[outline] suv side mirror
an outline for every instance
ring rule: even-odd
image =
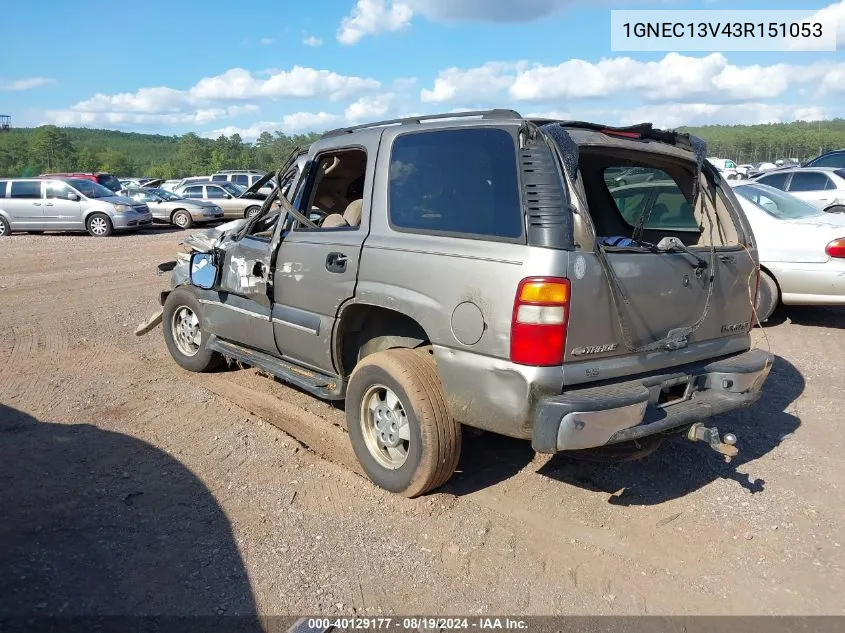
[[[189,269],[191,284],[202,289],[211,289],[217,284],[218,269],[215,263],[215,259],[213,253],[200,253],[194,252],[191,256]]]
[[[72,192],[67,194],[67,199],[71,201],[79,201],[81,197],[77,194]]]

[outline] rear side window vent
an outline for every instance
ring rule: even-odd
[[[573,248],[573,223],[568,199],[552,152],[542,139],[530,140],[520,152],[520,165],[523,187],[523,203],[527,217],[527,233],[529,245],[550,248],[569,249]]]

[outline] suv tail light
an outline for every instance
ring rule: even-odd
[[[512,361],[519,364],[538,366],[550,366],[562,364],[564,357],[570,301],[570,282],[567,278],[545,277],[530,277],[522,280],[517,289],[512,318],[510,356]]]
[[[839,238],[829,243],[826,248],[825,251],[827,255],[833,258],[845,258],[845,238]]]

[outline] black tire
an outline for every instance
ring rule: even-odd
[[[7,237],[11,235],[11,228],[7,220],[0,215],[0,238]]]
[[[825,211],[827,213],[845,213],[845,205],[833,205],[833,206],[826,208]]]
[[[249,219],[253,217],[260,211],[261,207],[259,206],[250,206],[245,210],[244,215],[245,218]]]
[[[767,321],[776,309],[779,302],[780,295],[778,286],[774,279],[767,273],[761,269],[756,304],[755,306],[758,320],[761,324]]]
[[[193,218],[186,210],[178,209],[172,214],[171,219],[172,224],[182,229],[190,229],[193,225]]]
[[[410,497],[419,496],[446,483],[455,471],[460,456],[461,440],[461,426],[449,415],[434,359],[428,348],[415,350],[407,349],[394,349],[375,353],[364,358],[355,368],[350,379],[345,400],[347,425],[352,446],[360,463],[371,480],[381,488]],[[389,468],[378,461],[369,448],[362,422],[362,411],[365,395],[381,386],[388,388],[397,396],[407,418],[410,435],[407,448],[407,457],[402,465],[394,469]]]
[[[194,372],[208,372],[220,366],[223,361],[222,355],[207,348],[207,343],[209,335],[204,326],[200,303],[192,293],[184,288],[178,288],[169,294],[163,308],[162,325],[166,344],[171,355],[177,363],[185,369]],[[199,322],[200,334],[200,342],[197,350],[192,356],[183,352],[174,332],[174,317],[183,308],[187,308],[196,316]]]
[[[113,234],[113,226],[110,219],[106,214],[100,213],[92,213],[86,221],[86,228],[89,234],[94,237],[107,237]]]

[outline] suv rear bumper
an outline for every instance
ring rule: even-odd
[[[569,391],[561,395],[543,398],[538,401],[534,412],[532,444],[535,451],[545,453],[590,448],[636,439],[697,422],[718,414],[749,405],[760,398],[762,385],[772,366],[773,356],[758,348],[738,355],[687,368],[679,372],[647,376],[637,380]],[[661,392],[668,387],[682,390],[682,394],[670,403],[661,403]]]

